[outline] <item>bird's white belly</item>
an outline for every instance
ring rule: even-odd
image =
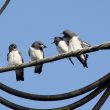
[[[35,49],[31,48],[30,50],[30,54],[31,60],[36,60],[43,59],[43,52],[40,50]]]
[[[14,65],[18,65],[22,64],[22,59],[18,51],[12,51],[14,52],[10,52],[9,55],[9,64],[10,66]]]
[[[60,41],[57,47],[57,51],[58,50],[60,54],[67,52],[68,52],[68,47],[66,43],[67,42],[61,41]]]
[[[77,37],[74,37],[70,40],[69,45],[69,51],[74,51],[82,49],[81,43]]]

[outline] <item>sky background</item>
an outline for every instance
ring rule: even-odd
[[[11,0],[9,5],[0,17],[0,58],[0,66],[7,66],[7,60],[8,46],[12,43],[17,43],[18,47],[21,52],[25,62],[31,61],[28,55],[28,50],[32,43],[37,40],[41,41],[49,47],[45,49],[45,57],[56,56],[58,53],[55,46],[51,44],[53,37],[60,35],[59,33],[63,32],[64,29],[69,29],[77,33],[80,37],[82,39],[92,45],[98,45],[102,43],[110,41],[110,0]],[[110,62],[110,51],[106,50],[107,51],[101,51],[89,54],[88,64],[89,68],[87,69],[83,68],[83,67],[76,58],[73,58],[75,64],[74,67],[71,64],[67,59],[65,59],[51,63],[45,64],[43,70],[42,74],[38,75],[39,74],[34,74],[34,68],[32,67],[25,69],[25,82],[16,82],[15,76],[15,72],[13,71],[0,74],[0,82],[1,82],[11,87],[25,92],[44,95],[59,94],[69,92],[78,89],[87,85],[95,81],[103,76],[110,71],[110,67],[108,66]],[[6,93],[0,90],[0,95],[9,100],[17,104],[24,106],[36,108],[48,108],[61,107],[65,105],[71,104],[72,102],[76,101],[83,96],[72,99],[69,99],[64,101],[52,102],[44,102],[28,100],[16,97]],[[99,96],[94,99],[88,103],[75,110],[91,110],[101,96]],[[102,110],[109,110],[110,104],[110,97],[101,109]],[[10,109],[0,104],[0,110],[10,110]],[[0,0],[0,6],[3,4],[4,0]]]

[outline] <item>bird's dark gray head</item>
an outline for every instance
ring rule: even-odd
[[[54,37],[54,39],[53,43],[57,45],[58,45],[59,42],[63,40],[63,38],[61,37]]]
[[[71,39],[72,37],[77,36],[75,33],[69,30],[64,30],[63,33],[64,34],[63,38]]]
[[[46,47],[43,43],[39,41],[35,41],[34,43],[33,41],[32,47],[36,49],[41,49],[46,48]]]
[[[11,44],[10,44],[9,48],[9,52],[10,52],[17,49],[17,45],[13,43]]]

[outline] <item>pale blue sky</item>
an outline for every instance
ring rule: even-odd
[[[25,62],[28,62],[30,60],[28,54],[28,49],[34,41],[39,40],[45,43],[48,47],[45,51],[45,56],[48,57],[53,56],[58,54],[58,53],[54,45],[51,44],[52,38],[58,35],[65,29],[69,29],[77,33],[80,37],[80,38],[84,40],[92,45],[97,45],[105,42],[110,41],[110,0],[12,0],[4,12],[0,17],[0,42],[1,40],[0,47],[1,45],[0,52],[0,66],[7,66],[7,61],[6,59],[8,51],[8,46],[13,42],[17,44],[19,49],[22,53]],[[89,84],[103,76],[110,71],[110,67],[108,66],[110,62],[110,51],[101,51],[94,53],[89,54],[88,64],[89,68],[87,69],[83,68],[79,62],[75,57],[74,60],[75,66],[73,67],[69,61],[65,59],[63,60],[47,64],[44,65],[43,71],[41,75],[33,74],[34,67],[26,68],[25,71],[25,82],[16,82],[15,75],[14,71],[1,74],[0,77],[0,82],[5,84],[18,90],[24,91],[26,92],[45,95],[50,94],[58,94],[68,92],[85,86]],[[0,90],[0,95],[17,104],[29,107],[40,108],[48,108],[59,107],[70,104],[80,98],[80,97],[74,99],[70,99],[65,101],[53,102],[45,102],[33,101],[15,97]],[[83,106],[75,110],[91,110],[96,103],[100,97],[96,97],[96,98]],[[110,103],[110,97],[101,110],[109,110]],[[5,110],[11,110],[6,107],[1,105],[0,104],[0,109]],[[0,0],[0,7],[2,3],[5,0]]]

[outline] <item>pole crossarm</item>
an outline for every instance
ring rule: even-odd
[[[8,93],[19,97],[28,99],[32,100],[45,101],[55,101],[67,99],[75,97],[81,95],[90,91],[103,84],[108,81],[110,81],[110,73],[108,73],[108,74],[98,80],[91,84],[80,89],[70,92],[62,94],[54,95],[42,95],[32,94],[16,90],[5,85],[1,83],[0,84],[0,89]]]
[[[13,109],[18,110],[72,110],[81,106],[88,102],[94,98],[99,94],[106,88],[108,84],[105,84],[101,86],[96,89],[88,95],[76,102],[66,106],[58,108],[46,109],[38,109],[25,107],[21,106],[9,101],[8,100],[1,97],[0,98],[0,103],[1,103],[6,106]]]
[[[3,5],[0,9],[0,16],[2,13],[8,5],[10,1],[11,0],[5,0],[5,3]]]
[[[24,63],[20,65],[17,66],[3,67],[0,68],[0,73],[6,72],[18,69],[23,68],[25,68],[37,65],[42,64],[48,63],[59,60],[70,57],[76,57],[81,54],[87,53],[94,52],[101,50],[110,49],[110,42],[106,43],[104,43],[100,45],[96,46],[94,46],[86,48],[79,50],[66,53],[58,55],[53,57],[47,58],[45,58],[41,60],[33,61],[28,63]]]

